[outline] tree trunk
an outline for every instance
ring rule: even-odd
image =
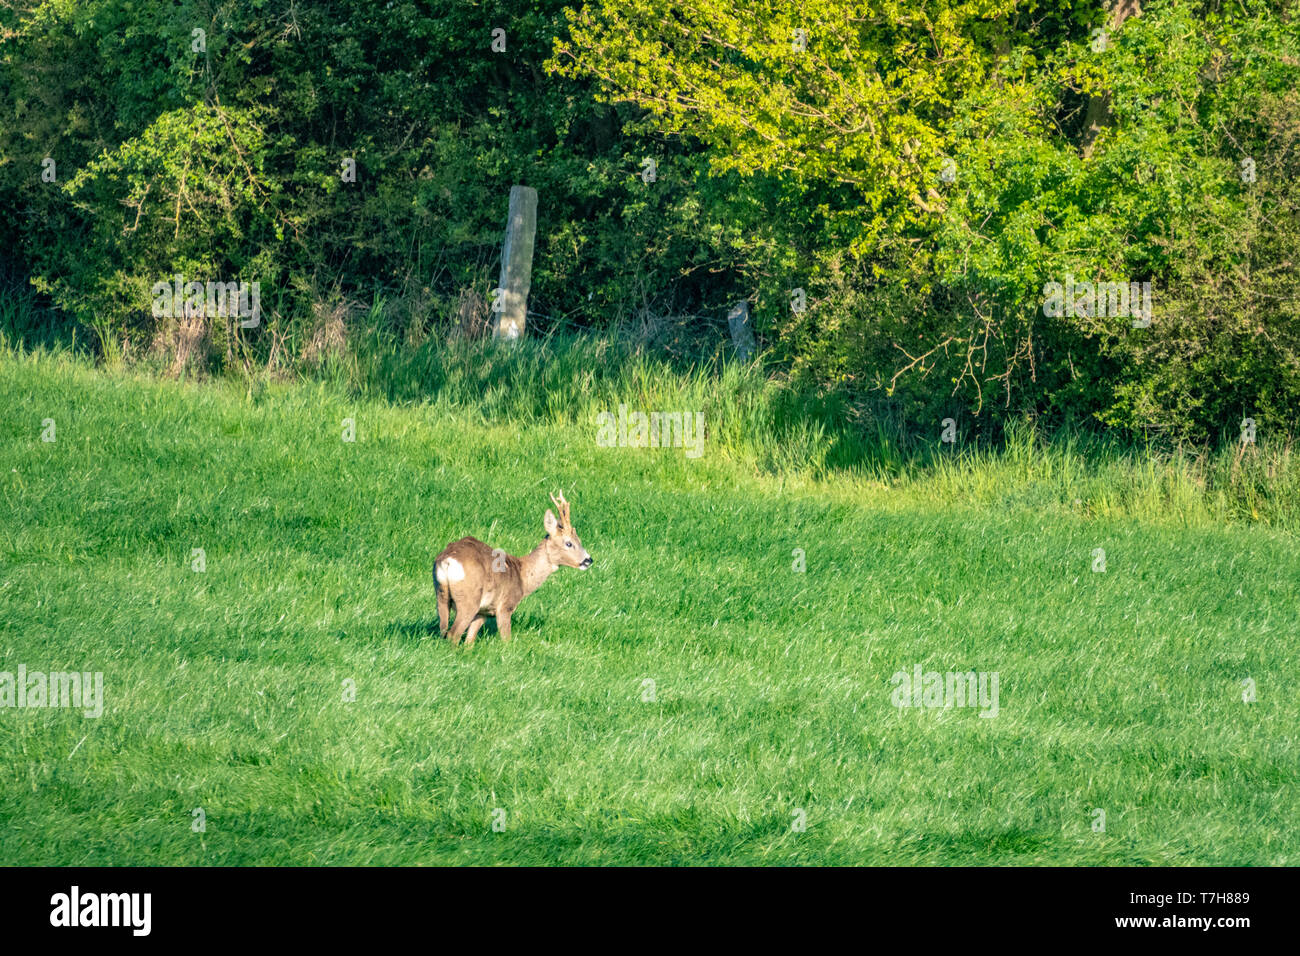
[[[1112,125],[1114,120],[1110,107],[1110,92],[1102,92],[1089,97],[1081,146],[1082,156],[1086,159],[1090,157],[1102,131]],[[1110,0],[1110,12],[1106,29],[1108,33],[1118,30],[1127,19],[1141,15],[1141,0]]]

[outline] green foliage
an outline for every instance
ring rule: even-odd
[[[941,148],[945,120],[963,90],[986,80],[990,57],[972,41],[971,26],[1014,9],[1015,0],[980,0],[968,3],[844,3],[837,0],[736,4],[723,0],[697,0],[673,4],[670,16],[653,0],[590,5],[571,15],[572,40],[557,42],[555,66],[561,74],[598,76],[613,97],[636,103],[660,118],[666,131],[693,135],[708,147],[715,170],[776,175],[803,184],[832,184],[843,187],[839,194],[862,208],[854,243],[864,243],[910,225],[931,211],[935,194],[926,165]]]
[[[134,318],[133,327],[147,331],[153,329],[151,286],[178,273],[186,277],[248,276],[269,278],[276,263],[267,250],[272,242],[283,242],[285,229],[294,227],[278,209],[281,187],[266,171],[268,152],[263,131],[247,110],[197,107],[162,114],[141,134],[87,164],[62,186],[76,210],[86,214],[87,229],[66,236],[56,235],[40,251],[40,261],[48,267],[34,282],[60,307],[110,336],[119,317]]]
[[[1099,41],[1104,10],[1087,4],[1044,14],[1033,4],[767,4],[756,10],[722,0],[691,0],[664,17],[654,3],[591,4],[573,16],[573,40],[556,42],[558,69],[599,79],[609,97],[646,107],[666,132],[689,134],[708,146],[713,168],[740,171],[766,230],[795,255],[766,257],[757,243],[743,266],[782,357],[819,380],[892,396],[905,418],[932,424],[945,414],[1030,413],[1056,423],[1091,419],[1176,440],[1217,438],[1247,415],[1287,434],[1299,401],[1300,272],[1284,249],[1295,235],[1295,89],[1300,78],[1300,41],[1290,11],[1231,5],[1211,14],[1177,0],[1156,2]],[[1069,280],[1152,283],[1155,324],[1134,330],[1128,316],[1044,315],[1044,285]],[[1083,147],[1083,115],[1091,100],[1105,103],[1111,119],[1096,143]],[[800,316],[787,307],[790,288],[806,286],[814,308]],[[1247,185],[1238,174],[1249,157],[1259,177]],[[807,50],[792,48],[796,28],[807,30]]]
[[[1279,248],[1300,227],[1295,197],[1297,102],[1292,92],[1300,76],[1300,38],[1266,19],[1202,21],[1183,5],[1161,2],[1128,21],[1100,54],[1083,44],[1068,45],[1050,59],[1033,95],[1005,105],[997,103],[1005,91],[981,91],[979,111],[996,120],[996,135],[970,141],[956,157],[961,176],[935,240],[937,272],[945,285],[988,296],[1001,311],[999,331],[1018,347],[997,368],[1013,375],[1024,404],[1043,409],[1063,406],[1091,410],[1105,421],[1134,430],[1156,429],[1178,439],[1214,436],[1249,415],[1284,433],[1295,429],[1291,413],[1300,400],[1293,369],[1300,356],[1300,270]],[[1127,317],[1086,315],[1053,319],[1043,316],[1043,284],[1068,278],[1092,281],[1150,281],[1154,290],[1153,324],[1136,330]],[[1105,86],[1115,119],[1090,158],[1079,158],[1070,140],[1050,135],[1072,82]],[[1257,178],[1245,183],[1241,174],[1247,160]]]
[[[236,344],[267,361],[287,342],[306,347],[318,330],[321,304],[330,299],[369,301],[377,292],[401,306],[386,318],[418,340],[429,332],[432,312],[445,327],[460,293],[490,296],[510,185],[534,185],[541,194],[541,222],[530,303],[541,325],[566,321],[599,326],[628,319],[634,310],[694,309],[705,292],[692,271],[711,260],[699,228],[688,149],[650,134],[625,134],[627,112],[594,105],[585,85],[546,77],[539,68],[563,19],[559,0],[529,6],[345,2],[324,6],[273,2],[148,4],[119,0],[72,0],[6,6],[0,61],[0,106],[19,120],[0,129],[6,177],[0,204],[15,211],[14,240],[23,265],[59,307],[112,342],[137,351],[160,331],[147,312],[149,287],[167,276],[258,280],[271,303],[265,327]],[[641,158],[654,155],[665,173],[652,190],[639,179]],[[42,182],[42,159],[57,159],[58,182]],[[505,52],[490,49],[496,26],[506,31]],[[356,182],[343,181],[343,160],[356,161]],[[223,330],[213,329],[214,358],[220,359]]]
[[[1022,414],[1051,425],[1093,423],[1174,442],[1230,439],[1247,416],[1270,434],[1292,434],[1300,401],[1300,275],[1295,257],[1300,38],[1291,4],[1156,2],[1099,38],[1109,13],[1100,1],[1041,6],[1036,0],[791,0],[650,2],[429,3],[144,3],[131,0],[23,0],[0,9],[0,106],[15,122],[0,126],[0,237],[48,300],[95,335],[103,355],[174,349],[178,330],[147,312],[149,286],[170,276],[260,281],[266,322],[258,329],[205,328],[199,364],[315,368],[371,335],[419,346],[437,340],[491,295],[509,185],[534,185],[542,196],[531,300],[534,328],[636,326],[677,354],[710,353],[724,337],[724,307],[747,297],[772,364],[853,409],[867,435],[876,420],[932,431],[943,417],[956,417],[969,432],[994,435]],[[1069,280],[1152,284],[1153,324],[1135,329],[1128,316],[1044,313],[1045,285]],[[58,182],[41,180],[45,157],[57,159]],[[505,30],[506,50],[491,50],[493,28]],[[356,161],[356,183],[341,178],[344,161]]]

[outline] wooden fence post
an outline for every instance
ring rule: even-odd
[[[741,362],[747,362],[753,358],[756,348],[756,342],[750,320],[748,302],[742,299],[731,306],[728,317],[728,322],[736,356]]]
[[[535,241],[538,196],[534,187],[512,186],[510,193],[507,226],[503,244],[499,287],[494,297],[493,310],[499,315],[492,334],[494,338],[512,341],[522,337],[526,327],[527,299],[531,282],[531,270]]]

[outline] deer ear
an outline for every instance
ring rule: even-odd
[[[548,509],[545,514],[544,519],[544,527],[548,535],[553,535],[557,533],[559,526],[556,517],[552,511]]]

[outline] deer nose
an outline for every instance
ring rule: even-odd
[[[589,555],[580,563],[579,567],[583,569],[587,568],[593,564],[593,560]]]

